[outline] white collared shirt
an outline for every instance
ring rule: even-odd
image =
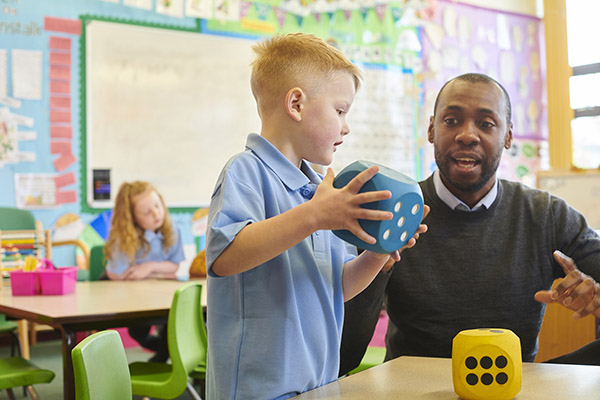
[[[451,193],[443,183],[440,177],[439,169],[435,169],[433,179],[437,196],[453,210],[470,211],[475,211],[483,207],[489,209],[492,204],[496,199],[498,191],[498,180],[496,177],[496,182],[485,196],[472,208],[471,208]]]

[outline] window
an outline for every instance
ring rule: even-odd
[[[600,25],[597,20],[597,16],[600,12],[600,2],[593,1],[567,0],[566,5],[567,32],[569,64],[573,69],[573,75],[570,79],[570,104],[575,114],[571,126],[572,130],[573,164],[580,168],[600,168],[600,95],[600,48],[594,38],[600,37]]]

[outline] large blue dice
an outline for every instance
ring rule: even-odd
[[[410,238],[414,236],[422,220],[424,208],[423,196],[419,185],[415,180],[395,170],[372,162],[359,160],[349,165],[338,174],[334,181],[334,187],[341,188],[348,184],[356,175],[374,165],[378,166],[380,170],[375,176],[362,186],[360,192],[389,190],[392,194],[390,199],[363,204],[361,207],[393,212],[392,220],[377,221],[360,219],[359,223],[363,229],[378,241],[374,244],[366,243],[347,230],[333,230],[335,235],[359,248],[380,253],[390,253],[403,247]]]

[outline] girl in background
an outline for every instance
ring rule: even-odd
[[[168,211],[161,196],[149,182],[137,181],[130,183],[124,182],[119,189],[112,215],[112,226],[105,246],[106,262],[106,276],[112,280],[136,280],[152,278],[168,278],[175,279],[179,264],[185,258],[179,229],[172,224]],[[150,335],[151,325],[129,327],[129,333],[142,347],[157,352],[149,361],[166,362],[169,356],[167,343],[166,324],[158,328],[158,336]]]

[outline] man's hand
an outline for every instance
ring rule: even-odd
[[[550,291],[538,291],[534,297],[536,301],[544,303],[559,303],[568,308],[574,311],[573,318],[578,319],[591,314],[600,319],[600,285],[589,276],[578,270],[573,260],[561,252],[557,250],[553,254],[554,258],[561,266],[566,276]]]

